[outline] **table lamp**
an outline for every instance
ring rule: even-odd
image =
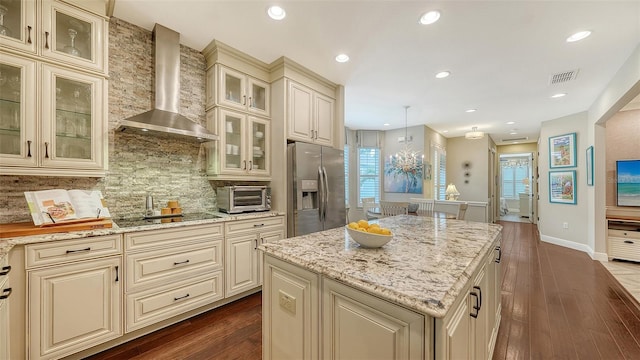
[[[447,200],[457,200],[458,195],[460,195],[456,187],[453,183],[452,183],[447,186],[445,193],[447,197]]]

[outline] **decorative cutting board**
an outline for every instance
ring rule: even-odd
[[[60,224],[53,226],[40,227],[36,226],[31,222],[0,224],[0,238],[4,238],[33,235],[40,235],[45,234],[78,231],[112,228],[113,223],[111,219],[100,219],[102,220],[88,221],[65,224]]]

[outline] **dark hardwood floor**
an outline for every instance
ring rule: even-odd
[[[528,223],[500,222],[504,227],[502,247],[503,251],[502,318],[493,359],[640,359],[640,310],[602,265],[582,252],[540,242],[536,226]],[[261,294],[259,293],[96,355],[89,359],[261,359]]]

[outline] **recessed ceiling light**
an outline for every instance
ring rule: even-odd
[[[585,30],[586,31],[581,31],[574,34],[570,36],[565,40],[568,42],[574,42],[579,41],[586,38],[587,37],[591,34],[591,31]]]
[[[518,141],[514,141],[513,144],[518,144],[521,142]]]
[[[516,135],[518,133],[516,131],[512,131],[508,134],[512,135]]]
[[[440,16],[440,12],[436,10],[435,10],[424,13],[421,17],[420,16],[419,23],[423,25],[427,25],[432,24],[439,20]]]
[[[471,113],[475,112],[478,110],[476,109],[469,109],[464,112]]]
[[[349,56],[345,54],[340,54],[336,56],[335,59],[337,62],[342,63],[349,61]]]
[[[278,6],[272,6],[268,8],[267,12],[269,16],[270,17],[275,20],[281,20],[285,18],[286,17],[286,13],[284,9]]]
[[[510,125],[515,124],[515,122],[514,121],[510,121],[505,124]]]
[[[383,126],[390,126],[390,124],[388,123],[384,123]]]
[[[438,73],[434,76],[437,78],[444,78],[448,77],[451,73],[448,71],[443,71]]]
[[[446,130],[441,131],[444,133],[448,133],[450,131]]]
[[[559,98],[563,97],[567,95],[566,93],[558,93],[553,95],[552,94],[551,98]]]

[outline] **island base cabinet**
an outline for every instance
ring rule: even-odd
[[[122,292],[121,278],[122,260],[120,256],[51,267],[28,271],[29,304],[28,309],[29,359],[53,359],[65,356],[118,337],[122,334],[122,324],[120,307]]]
[[[355,359],[423,359],[425,355],[424,345],[425,335],[425,317],[419,314],[364,293],[329,279],[323,279],[323,297],[322,301],[323,321],[323,359]]]
[[[274,258],[266,256],[264,263],[263,314],[263,360],[306,360],[319,358],[319,347],[318,343],[319,333],[319,284],[318,275]]]

